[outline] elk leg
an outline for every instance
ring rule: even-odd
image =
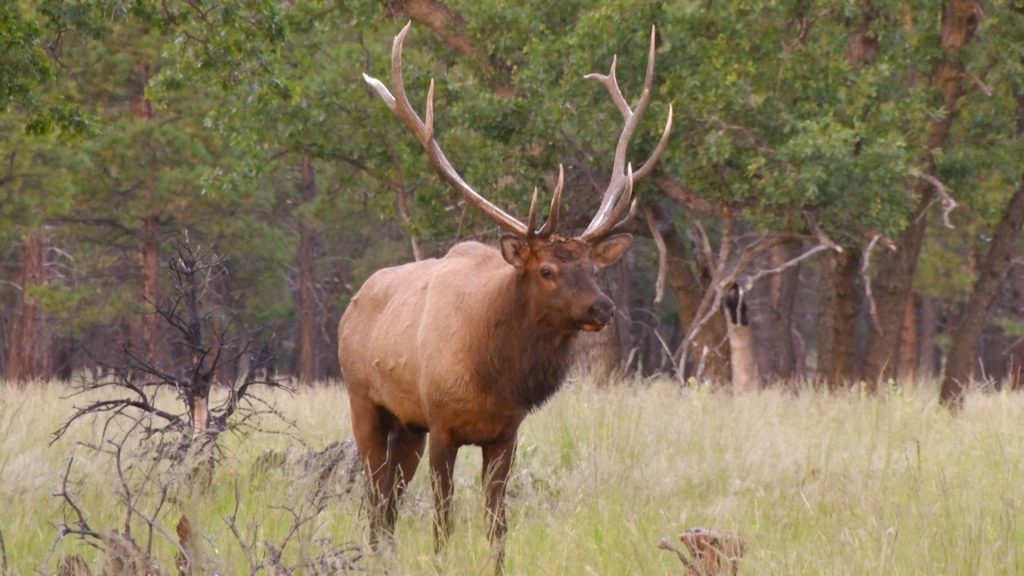
[[[452,530],[451,511],[451,504],[453,492],[453,479],[454,465],[459,447],[445,434],[432,431],[430,435],[429,457],[435,506],[435,552],[439,553],[444,547]]]
[[[483,463],[482,480],[485,490],[487,517],[489,529],[488,535],[495,555],[498,573],[503,573],[504,547],[504,541],[507,530],[507,526],[505,510],[505,499],[506,489],[514,459],[517,440],[516,435],[512,434],[510,438],[495,441],[482,446]]]
[[[388,411],[374,404],[367,399],[351,396],[350,401],[354,436],[366,470],[368,483],[367,492],[371,512],[370,546],[376,551],[382,533],[389,537],[391,535],[385,512],[388,496],[392,490],[395,465],[393,459],[388,459],[389,438],[394,418]]]
[[[404,492],[414,475],[422,455],[426,439],[424,433],[414,433],[399,425],[390,435],[388,452],[393,462],[392,479],[393,489],[388,495],[385,506],[385,520],[388,530],[393,534],[397,519],[398,507]]]

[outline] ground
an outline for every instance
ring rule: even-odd
[[[681,574],[677,558],[657,548],[659,539],[696,526],[739,532],[747,545],[740,574],[964,574],[1024,574],[1024,396],[1010,393],[971,394],[962,415],[953,416],[937,405],[934,386],[894,389],[873,397],[853,392],[767,391],[741,396],[698,389],[681,389],[670,380],[632,381],[601,389],[576,380],[524,423],[510,498],[509,574]],[[210,561],[231,574],[248,573],[249,562],[266,558],[267,544],[281,545],[296,514],[309,509],[311,485],[293,466],[253,471],[259,455],[302,442],[315,450],[350,435],[347,402],[342,387],[322,385],[275,397],[281,409],[295,421],[295,437],[276,434],[226,438],[227,451],[207,492],[176,490],[159,516],[154,538],[154,556],[172,572],[174,526],[182,514],[188,515]],[[0,525],[11,575],[54,571],[61,556],[78,553],[95,562],[98,553],[70,537],[52,549],[63,514],[61,501],[54,497],[75,439],[87,439],[93,431],[87,423],[74,429],[72,437],[49,446],[50,434],[80,399],[66,399],[68,389],[57,384],[0,388]],[[401,510],[397,550],[391,560],[363,559],[369,573],[383,573],[386,563],[402,574],[477,574],[490,572],[479,476],[479,450],[466,448],[457,466],[455,534],[443,559],[433,556],[429,478],[422,467]],[[360,543],[363,533],[361,496],[336,483],[325,511],[295,533],[284,552],[285,564],[318,555],[322,547]],[[71,486],[94,529],[121,528],[126,517],[105,459],[78,457]],[[227,525],[237,502],[236,529],[253,545],[248,556]],[[137,525],[133,533],[141,540],[147,532]]]

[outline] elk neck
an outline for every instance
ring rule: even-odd
[[[507,279],[501,283],[493,301],[494,316],[488,321],[486,338],[480,341],[488,343],[481,362],[478,366],[479,384],[487,388],[486,392],[512,402],[526,412],[540,406],[561,387],[567,370],[571,348],[577,333],[575,328],[550,324],[531,299],[527,282],[523,275],[509,267]]]

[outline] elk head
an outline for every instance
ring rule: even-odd
[[[577,237],[564,237],[557,234],[560,201],[564,182],[564,171],[560,165],[558,182],[553,193],[548,220],[541,226],[537,226],[538,193],[535,187],[527,222],[523,223],[488,200],[467,183],[453,167],[434,137],[433,79],[427,94],[425,119],[421,119],[410,103],[405,90],[401,65],[404,40],[411,27],[410,21],[393,40],[391,73],[394,95],[381,81],[364,74],[364,79],[425,148],[431,165],[441,178],[462,194],[465,199],[507,232],[500,240],[501,253],[506,261],[516,269],[527,294],[528,312],[539,324],[558,329],[600,330],[612,320],[615,306],[596,284],[596,270],[615,263],[631,245],[632,236],[622,231],[635,216],[636,202],[633,196],[633,184],[652,172],[657,161],[666,149],[672,125],[672,108],[670,104],[666,124],[658,144],[649,158],[635,172],[626,157],[630,141],[650,102],[654,76],[655,50],[655,28],[652,29],[644,87],[635,109],[630,106],[617,84],[615,57],[608,74],[589,74],[585,77],[599,82],[606,88],[624,119],[624,126],[616,145],[611,176],[599,208],[587,228]]]

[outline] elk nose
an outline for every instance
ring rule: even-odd
[[[589,317],[596,323],[602,325],[608,324],[611,320],[615,311],[615,304],[608,298],[603,296],[592,304],[588,310]]]

